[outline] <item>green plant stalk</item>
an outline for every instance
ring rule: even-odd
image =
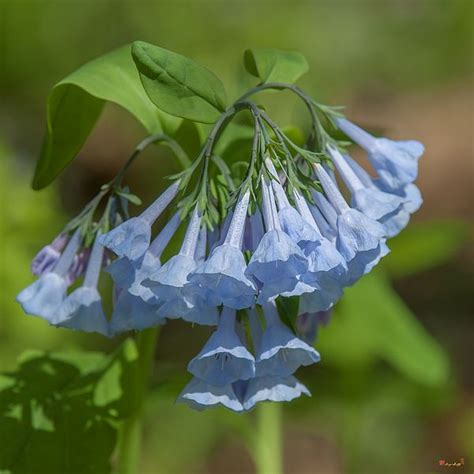
[[[257,425],[255,449],[254,455],[256,464],[256,470],[257,474],[283,474],[282,427],[282,408],[279,403],[266,402],[259,404],[256,410],[257,414]]]
[[[118,474],[139,474],[139,465],[142,430],[142,419],[144,402],[148,388],[149,377],[153,363],[153,358],[156,344],[159,333],[159,327],[145,330],[139,333],[137,337],[138,357],[137,369],[135,381],[136,385],[136,397],[132,413],[124,422],[122,426],[118,454],[119,459]]]

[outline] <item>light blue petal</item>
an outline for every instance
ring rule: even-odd
[[[114,282],[118,287],[123,288],[127,288],[133,283],[135,276],[135,267],[133,263],[129,258],[125,257],[121,257],[116,259],[109,265],[105,269],[106,272],[110,274]]]
[[[420,190],[415,184],[411,183],[404,187],[404,192],[407,200],[405,204],[405,209],[411,214],[417,211],[421,206],[423,202],[422,196]]]
[[[155,295],[161,300],[166,301],[181,297],[183,287],[188,281],[188,275],[196,269],[196,263],[194,258],[186,255],[177,254],[173,257],[159,269],[143,281],[143,285],[150,288]]]
[[[255,277],[262,283],[272,282],[284,278],[291,278],[303,273],[307,270],[308,263],[300,248],[292,240],[286,233],[278,230],[271,230],[264,235],[253,255],[246,270],[246,275]]]
[[[279,211],[278,215],[281,225],[283,231],[290,236],[290,238],[302,248],[308,242],[313,242],[318,240],[319,236],[315,229],[301,216],[297,210],[291,207],[286,207]]]
[[[243,407],[234,390],[233,386],[229,385],[221,387],[216,387],[209,385],[195,377],[194,377],[183,390],[178,397],[177,402],[180,403],[185,403],[194,409],[201,410],[214,407],[221,405],[233,411],[239,412],[243,411]]]
[[[189,322],[201,325],[208,325],[215,326],[218,321],[218,311],[217,307],[208,305],[197,296],[179,296],[181,297],[167,301],[159,307],[158,313],[162,318],[176,319],[180,318]]]
[[[318,281],[318,286],[313,292],[302,295],[299,301],[299,313],[311,313],[328,310],[343,296],[343,285],[346,281],[338,281],[329,277],[325,278],[321,277]]]
[[[253,356],[242,343],[240,339],[233,328],[220,322],[218,329],[212,335],[204,347],[198,355],[189,362],[188,371],[200,379],[214,386],[223,386],[238,380],[245,380],[254,376],[255,372],[255,361]]]
[[[282,377],[286,377],[292,374],[301,366],[305,366],[310,365],[319,361],[320,357],[316,350],[294,335],[289,328],[280,322],[268,325],[264,332],[257,352],[256,361],[256,373],[258,377],[269,375],[274,375]]]
[[[395,189],[412,182],[416,179],[418,172],[418,161],[424,151],[424,147],[420,142],[414,141],[395,141],[384,138],[380,138],[375,141],[375,145],[368,152],[368,157],[380,178],[390,189]]]
[[[135,265],[134,272],[134,278],[128,288],[128,292],[133,295],[141,297],[145,301],[147,301],[154,296],[154,295],[150,288],[145,287],[142,283],[145,280],[161,267],[160,258],[147,251],[140,261],[139,265]]]
[[[198,287],[197,291],[204,290],[211,292],[217,305],[223,304],[228,307],[230,302],[235,304],[231,306],[235,309],[242,309],[253,305],[256,291],[254,283],[245,276],[245,271],[247,266],[242,252],[237,248],[230,245],[224,244],[215,248],[212,252],[207,261],[201,264],[189,277],[189,281],[194,285]]]
[[[322,238],[317,242],[307,245],[305,249],[305,253],[308,259],[308,271],[301,276],[301,280],[310,284],[315,281],[317,282],[321,275],[325,275],[333,278],[337,280],[343,281],[347,272],[347,267],[345,259],[336,248],[334,244],[325,238]]]
[[[384,217],[378,221],[383,224],[385,228],[386,232],[385,233],[388,238],[391,238],[397,235],[408,225],[410,218],[410,214],[402,207],[401,209]]]
[[[61,254],[53,245],[49,244],[41,249],[34,258],[31,264],[31,271],[34,275],[39,276],[44,273],[49,272],[54,268],[59,259]]]
[[[110,326],[110,333],[114,335],[118,333],[133,330],[141,330],[158,325],[164,324],[165,320],[157,314],[158,306],[155,301],[146,302],[140,297],[135,296],[126,291],[122,291],[115,303]]]
[[[106,234],[99,237],[99,242],[104,246],[111,250],[120,257],[126,257],[132,260],[137,260],[144,254],[150,245],[151,235],[151,228],[148,221],[139,217],[133,217],[116,227]]]
[[[245,410],[250,410],[259,402],[265,401],[282,402],[289,402],[299,397],[303,394],[311,396],[309,390],[293,376],[288,377],[268,376],[254,378],[249,381],[246,391],[243,405]]]
[[[101,297],[96,288],[88,287],[80,287],[72,292],[64,301],[58,311],[58,316],[54,324],[63,327],[88,332],[96,332],[108,336],[108,324],[103,311]]]
[[[298,314],[296,321],[296,331],[299,337],[303,340],[310,345],[314,345],[318,334],[319,327],[323,325],[326,326],[331,318],[332,310],[326,311],[321,311],[310,313],[306,313],[308,312]]]
[[[346,285],[352,285],[362,276],[368,273],[378,264],[380,260],[390,252],[384,240],[382,239],[377,247],[370,250],[358,252],[356,256],[348,264],[348,272],[346,281]]]
[[[352,207],[360,211],[372,219],[379,220],[390,214],[400,210],[403,204],[403,199],[393,194],[383,192],[375,187],[370,187],[368,188],[360,189],[353,194],[351,203]]]
[[[283,296],[286,298],[293,296],[300,296],[306,293],[314,291],[314,287],[300,280],[300,278],[295,278],[291,286],[291,289],[283,290],[280,288],[273,282],[263,285],[262,289],[258,297],[257,302],[262,305],[272,299],[279,295]],[[289,280],[279,282],[280,286],[289,288],[290,284]]]
[[[359,253],[372,250],[378,248],[379,244],[385,233],[384,226],[375,220],[371,219],[355,209],[350,209],[339,216],[337,221],[338,233],[336,244],[337,249],[348,263]]]
[[[19,293],[15,300],[22,306],[25,313],[42,317],[52,323],[55,320],[57,311],[66,296],[67,284],[64,278],[54,273],[44,273],[41,277]]]

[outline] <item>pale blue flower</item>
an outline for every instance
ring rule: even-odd
[[[412,140],[408,141],[395,141],[384,138],[376,138],[346,119],[341,118],[336,120],[338,126],[342,131],[363,148],[367,151],[369,160],[380,178],[390,189],[397,189],[415,180],[418,173],[418,161],[424,151],[424,147],[420,142]]]
[[[255,361],[253,356],[242,343],[235,330],[235,310],[226,307],[225,306],[219,319],[219,325],[199,354],[191,360],[188,366],[188,371],[200,379],[214,386],[223,386],[239,380],[245,380],[254,376],[255,372]]]
[[[142,257],[135,261],[131,260],[126,257],[122,257],[117,259],[108,266],[106,270],[112,277],[116,285],[121,288],[126,288],[128,292],[135,296],[139,296],[146,301],[150,299],[153,295],[152,291],[141,283],[161,267],[161,263],[160,258],[162,253],[175,233],[181,221],[179,213],[176,213],[167,223],[150,245],[148,249]]]
[[[336,248],[347,262],[348,270],[347,284],[352,284],[365,273],[369,272],[385,253],[388,249],[385,244],[385,229],[383,225],[355,209],[350,209],[336,185],[321,165],[315,165],[316,173],[327,196],[338,213],[337,222],[337,231]]]
[[[39,276],[44,273],[51,271],[60,258],[61,252],[65,246],[68,240],[68,236],[65,234],[60,234],[55,238],[51,244],[49,244],[41,249],[34,258],[31,264],[31,272],[35,275]]]
[[[322,311],[309,313],[307,312],[300,312],[296,319],[296,331],[298,336],[308,344],[313,345],[317,337],[320,326],[326,326],[331,318],[332,310]]]
[[[53,323],[57,310],[63,301],[66,295],[67,285],[65,278],[53,272],[49,272],[41,275],[39,279],[34,282],[23,290],[17,295],[16,300],[22,307],[23,311],[28,314],[39,316]]]
[[[158,325],[164,324],[165,319],[158,315],[158,301],[153,297],[146,301],[141,297],[136,296],[126,291],[121,291],[118,297],[114,304],[114,308],[110,325],[110,333],[115,334],[126,331],[135,330],[141,330]]]
[[[359,179],[363,182],[366,187],[372,191],[375,190],[378,196],[392,196],[392,200],[398,200],[399,205],[391,211],[383,215],[379,216],[377,220],[384,225],[387,237],[392,237],[400,233],[401,230],[406,227],[410,219],[410,209],[417,210],[422,203],[421,196],[417,187],[413,184],[409,184],[399,190],[395,191],[387,188],[380,179],[373,180],[367,172],[356,162],[350,157],[346,155],[345,159]],[[365,212],[360,206],[357,208],[370,217],[371,213]],[[409,194],[404,191],[409,189]],[[369,201],[366,206],[371,206]]]
[[[59,309],[55,325],[62,327],[88,332],[96,332],[104,335],[108,335],[108,324],[103,310],[101,297],[97,289],[83,286],[75,290],[64,300]]]
[[[184,320],[195,324],[216,326],[218,319],[218,310],[216,305],[209,304],[196,294],[188,295],[184,293],[179,298],[171,299],[161,304],[158,310],[158,315],[163,318],[174,319],[180,318]]]
[[[349,190],[351,194],[351,206],[360,211],[370,218],[378,221],[400,211],[404,200],[393,194],[384,192],[375,187],[371,181],[364,183],[353,169],[351,165],[347,160],[347,157],[343,157],[336,148],[329,147],[328,150],[336,167]]]
[[[120,257],[126,257],[132,260],[137,260],[144,254],[150,245],[151,235],[151,226],[166,208],[174,198],[178,192],[179,182],[175,182],[164,191],[140,216],[131,218],[100,237],[100,243],[111,250]]]
[[[268,183],[264,181],[262,183],[264,218],[267,231],[253,254],[246,270],[246,275],[255,278],[261,282],[268,298],[286,291],[293,291],[298,281],[297,276],[305,272],[308,266],[307,261],[301,249],[282,229],[278,218],[272,190]]]
[[[41,317],[53,324],[57,316],[57,311],[65,298],[68,285],[67,274],[73,262],[82,240],[79,228],[69,240],[64,250],[51,271],[42,273],[41,277],[19,293],[16,298],[17,302],[21,305],[25,313]]]
[[[178,397],[177,402],[180,403],[185,403],[194,409],[199,410],[220,406],[222,406],[236,412],[240,412],[243,411],[243,406],[231,384],[223,386],[213,386],[195,377],[185,387]]]
[[[311,397],[311,394],[307,388],[293,376],[283,377],[271,375],[260,377],[256,377],[250,380],[245,388],[245,393],[243,401],[243,406],[245,410],[250,410],[259,402],[267,401],[278,402],[289,402],[299,397],[303,394]]]
[[[163,301],[170,301],[176,299],[182,298],[184,286],[188,283],[188,275],[196,269],[196,262],[194,258],[196,250],[201,224],[201,216],[196,207],[193,213],[184,238],[179,254],[175,255],[160,268],[143,281],[143,285],[150,288],[157,298]]]
[[[291,375],[301,366],[310,365],[319,361],[320,357],[317,351],[293,334],[293,332],[284,324],[280,320],[277,309],[274,302],[269,302],[263,306],[266,323],[266,328],[262,336],[257,349],[256,362],[256,376],[261,377],[267,375],[275,375],[281,377],[287,377]]]
[[[240,247],[246,220],[246,215],[249,199],[248,191],[238,200],[224,243],[216,247],[206,261],[201,264],[188,278],[195,292],[202,294],[204,299],[210,301],[215,305],[223,305],[238,309],[254,306],[256,289],[254,283],[245,276],[246,263]]]
[[[100,243],[99,239],[95,239],[82,286],[76,289],[66,297],[59,308],[55,320],[56,325],[87,332],[97,332],[108,336],[108,324],[103,310],[101,297],[97,289],[98,280],[103,261],[104,248]]]

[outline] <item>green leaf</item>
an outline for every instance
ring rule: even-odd
[[[262,83],[276,82],[293,83],[297,81],[301,76],[309,70],[309,67],[305,57],[301,53],[292,51],[283,51],[275,49],[247,49],[244,54],[244,64],[247,71],[256,77],[260,78]]]
[[[99,117],[104,105],[108,101],[118,104],[137,118],[150,134],[164,131],[173,131],[180,125],[178,120],[161,112],[151,103],[141,85],[138,73],[131,57],[131,45],[126,45],[85,64],[54,86],[48,98],[47,111],[47,127],[40,156],[33,181],[33,189],[40,189],[50,184],[79,152]]]
[[[163,111],[176,116],[199,122],[210,123],[215,122],[221,113],[226,107],[226,96],[223,84],[217,76],[206,68],[181,55],[141,41],[133,42],[132,51],[133,58],[139,71],[143,86],[152,102]]]
[[[421,272],[446,263],[452,260],[469,238],[470,230],[466,222],[452,220],[439,220],[426,223],[413,224],[396,238],[389,241],[390,253],[381,263],[381,267],[393,277],[398,278]]]
[[[346,368],[352,365],[369,365],[379,360],[384,360],[406,376],[420,383],[434,386],[444,383],[448,378],[449,365],[445,352],[417,320],[406,305],[390,286],[389,282],[381,274],[368,274],[353,287],[346,290],[346,294],[338,305],[330,325],[321,331],[318,348],[328,361]]]
[[[127,416],[130,403],[124,404],[134,392],[134,386],[129,383],[131,374],[136,373],[137,350],[133,340],[126,340],[118,351],[110,357],[100,353],[77,352],[73,353],[47,353],[39,351],[29,351],[22,356],[17,371],[2,376],[0,394],[0,472],[6,470],[15,473],[47,472],[52,474],[73,473],[105,473],[110,471],[110,459],[117,441],[117,421]]]
[[[117,194],[126,200],[133,204],[138,206],[142,204],[142,202],[140,198],[136,195],[135,194],[123,191],[116,191],[116,195]]]

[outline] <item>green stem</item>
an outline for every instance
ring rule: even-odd
[[[281,404],[268,402],[259,404],[257,408],[257,426],[255,452],[255,457],[257,470],[257,474],[283,474],[282,427],[282,409]]]
[[[149,377],[153,362],[155,347],[159,332],[159,327],[141,331],[137,337],[138,359],[135,381],[136,396],[132,412],[128,418],[124,421],[121,431],[121,437],[119,447],[119,474],[137,474],[139,470],[140,449],[141,445],[143,407],[148,387]]]

